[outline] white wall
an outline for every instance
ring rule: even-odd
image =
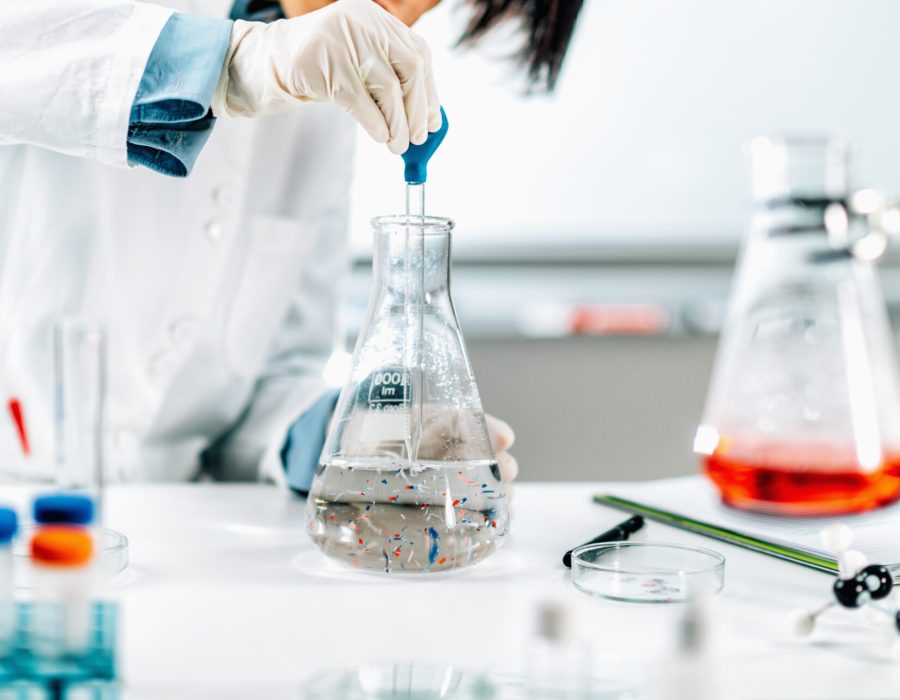
[[[848,137],[859,147],[854,169],[859,183],[900,187],[900,91],[900,3],[896,0],[589,0],[556,97],[523,99],[506,63],[485,56],[449,50],[464,14],[459,0],[447,0],[417,27],[432,43],[441,96],[452,124],[447,140],[431,166],[428,212],[452,216],[458,223],[457,245],[471,245],[481,241],[557,240],[617,242],[686,239],[692,242],[733,240],[742,229],[745,183],[741,145],[755,134],[777,132],[836,132]],[[404,200],[400,160],[361,136],[354,196],[353,232],[362,249],[369,248],[368,220],[372,215],[398,212]]]

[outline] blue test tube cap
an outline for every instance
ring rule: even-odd
[[[425,142],[420,145],[411,144],[401,156],[405,162],[404,177],[407,184],[422,184],[426,182],[428,162],[442,142],[448,131],[449,125],[444,109],[440,109],[442,121],[440,128],[434,132],[430,132]]]
[[[40,524],[62,524],[89,525],[94,519],[94,503],[91,497],[81,494],[49,494],[35,498],[33,510],[34,520]]]
[[[0,545],[6,545],[14,538],[18,530],[18,519],[16,511],[10,508],[4,507],[0,507]]]

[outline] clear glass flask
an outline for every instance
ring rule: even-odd
[[[450,295],[450,257],[452,221],[437,217],[399,216],[373,219],[375,241],[373,289],[366,318],[355,347],[350,378],[343,388],[308,499],[308,530],[314,542],[327,554],[361,569],[389,572],[437,572],[470,565],[489,555],[503,542],[509,523],[508,504],[488,433],[482,405]]]
[[[729,310],[721,337],[704,416],[695,438],[695,451],[701,454],[706,471],[727,504],[746,509],[790,515],[821,515],[863,511],[895,500],[900,494],[900,398],[892,337],[882,292],[872,263],[853,256],[854,227],[847,223],[847,148],[843,142],[825,139],[760,139],[752,144],[753,206],[750,229],[739,260]]]

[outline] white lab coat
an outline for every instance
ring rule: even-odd
[[[0,245],[0,473],[35,479],[53,475],[52,323],[64,314],[104,320],[109,336],[109,382],[105,437],[107,477],[112,480],[183,480],[199,475],[201,453],[214,443],[213,474],[221,478],[283,478],[278,454],[290,424],[325,391],[320,371],[333,346],[336,286],[346,264],[347,204],[355,127],[347,115],[330,105],[306,105],[287,115],[255,120],[220,120],[189,178],[180,180],[124,165],[128,114],[150,51],[171,10],[118,0],[0,0]],[[25,459],[5,407],[7,395],[21,399],[34,452]],[[226,17],[231,0],[177,0],[167,3],[177,11]]]

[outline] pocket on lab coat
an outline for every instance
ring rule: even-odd
[[[225,357],[232,372],[241,377],[249,378],[259,373],[266,361],[266,357],[294,295],[302,293],[300,286],[309,252],[315,241],[315,227],[296,219],[279,217],[257,216],[251,219],[249,243],[240,271],[232,304],[225,325]]]

